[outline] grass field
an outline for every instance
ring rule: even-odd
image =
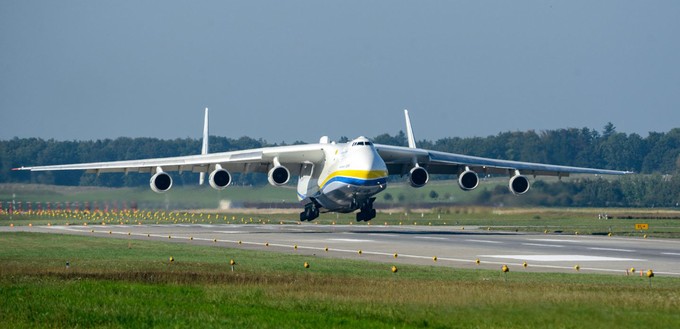
[[[207,187],[178,187],[165,194],[156,194],[145,188],[133,188],[74,187],[10,184],[0,184],[0,201],[5,209],[13,199],[23,202],[23,209],[27,207],[26,203],[31,202],[34,210],[38,209],[38,201],[45,210],[47,202],[56,203],[88,202],[94,211],[95,206],[103,211],[107,203],[112,209],[115,202],[117,206],[137,204],[142,211],[133,214],[113,215],[109,212],[99,213],[93,212],[75,214],[35,213],[10,216],[5,212],[0,211],[0,225],[19,225],[76,224],[91,223],[199,223],[216,221],[215,212],[219,213],[221,223],[262,223],[297,222],[300,208],[285,210],[276,209],[277,203],[296,204],[295,192],[292,187],[277,188],[269,186],[251,187],[234,186],[220,192]],[[380,210],[378,217],[371,221],[370,225],[451,225],[487,227],[494,229],[542,232],[557,232],[565,234],[605,234],[680,238],[680,209],[576,208],[545,208],[531,207],[523,208],[460,206],[450,206],[450,201],[455,200],[457,205],[475,196],[478,191],[466,192],[460,190],[454,183],[434,181],[425,189],[414,189],[402,184],[391,184],[386,191],[395,197],[391,202],[380,199],[380,205],[390,205],[395,208]],[[356,224],[354,214],[323,214],[314,222],[322,224]],[[255,213],[241,208],[217,209],[222,201],[230,201],[236,203],[261,202],[270,203],[270,208],[260,209]],[[401,194],[408,200],[419,202],[427,201],[423,209],[415,209],[411,206],[399,203],[396,197]],[[649,223],[649,230],[637,231],[634,224]],[[491,180],[484,185],[490,187],[500,184],[506,184],[505,180]],[[434,201],[427,195],[431,191],[436,191],[440,198]],[[610,219],[606,220],[597,219],[599,214],[608,214]],[[179,204],[187,208],[176,209]]]
[[[108,239],[33,233],[1,233],[0,239],[0,328],[102,327],[106,328],[135,327],[222,327],[277,328],[362,327],[390,328],[415,327],[451,328],[530,328],[541,327],[564,328],[638,328],[642,327],[677,328],[680,324],[680,278],[654,277],[651,284],[647,278],[605,275],[529,273],[512,270],[504,275],[499,271],[454,269],[442,267],[400,265],[397,273],[391,273],[390,264],[320,258],[307,256],[147,241]],[[237,262],[233,273],[228,263],[232,258]],[[310,268],[303,268],[303,262],[309,262]]]
[[[144,204],[176,206],[198,208],[217,208],[222,200],[227,200],[239,203],[247,202],[270,203],[297,203],[295,186],[274,187],[269,185],[259,186],[232,186],[220,192],[206,186],[178,186],[163,194],[152,193],[148,187],[124,188],[80,187],[54,186],[30,184],[0,184],[0,200],[7,202],[13,200],[13,195],[16,200],[26,202],[54,202],[97,202],[101,204],[112,201]],[[480,191],[465,192],[460,189],[455,182],[436,181],[430,184],[425,189],[415,189],[405,184],[390,184],[386,192],[393,196],[393,200],[389,201],[384,199],[385,193],[381,194],[378,201],[385,204],[396,204],[405,202],[398,200],[400,194],[406,200],[416,202],[423,202],[442,203],[455,201],[462,202],[475,198]],[[483,185],[488,188],[492,188],[501,182],[493,181]],[[432,199],[428,194],[433,190],[440,196],[436,199]]]
[[[401,208],[379,212],[377,217],[368,223],[356,223],[354,214],[323,214],[312,223],[319,224],[386,225],[441,225],[488,228],[492,230],[508,230],[572,234],[581,234],[629,236],[644,236],[660,238],[680,238],[680,219],[680,211],[659,209],[593,208],[502,208],[480,207],[452,207],[405,211]],[[291,224],[298,223],[297,210],[286,211],[261,209],[259,213],[245,213],[239,209],[228,211],[170,211],[156,210],[116,212],[112,211],[70,212],[63,211],[39,212],[16,214],[0,213],[0,226],[8,226],[86,224],[166,224],[181,223],[274,224]],[[636,224],[649,224],[648,230],[636,230]],[[610,219],[598,219],[598,215],[608,213]]]

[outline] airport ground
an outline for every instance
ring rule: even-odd
[[[350,215],[326,214],[313,223],[298,223],[295,212],[268,210],[262,213],[230,211],[149,210],[145,211],[58,211],[0,214],[0,293],[0,327],[254,327],[265,328],[344,327],[400,327],[525,328],[678,327],[680,323],[680,261],[678,211],[664,209],[580,209],[455,207],[417,210],[394,209],[381,212],[371,223],[356,223]]]
[[[370,255],[341,258],[319,257],[322,252],[305,249],[272,252],[241,247],[236,243],[217,242],[199,243],[156,237],[142,239],[108,238],[106,232],[85,236],[23,232],[1,232],[0,266],[0,326],[17,328],[62,327],[222,327],[291,328],[346,327],[525,328],[529,327],[580,328],[618,327],[623,328],[655,327],[672,328],[680,324],[680,278],[662,275],[649,278],[645,275],[597,274],[587,271],[560,273],[532,272],[511,264],[509,272],[503,273],[498,265],[495,269],[449,267],[442,261],[416,265],[399,262],[403,257],[378,262],[366,260]]]

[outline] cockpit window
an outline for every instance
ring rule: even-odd
[[[371,146],[372,144],[371,142],[365,141],[367,142],[361,141],[360,142],[356,142],[352,143],[352,146],[365,146],[363,145],[367,146]]]

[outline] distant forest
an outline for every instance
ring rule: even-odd
[[[493,136],[464,138],[455,137],[436,140],[419,140],[417,146],[427,149],[493,158],[565,165],[634,171],[640,174],[613,180],[607,180],[594,177],[557,183],[536,182],[532,187],[534,196],[525,195],[526,202],[539,205],[570,206],[652,206],[677,207],[680,199],[680,127],[666,132],[651,132],[647,137],[617,132],[613,124],[608,123],[601,132],[587,128],[578,129],[574,128],[542,131],[504,132]],[[0,183],[31,183],[65,185],[95,185],[113,187],[149,185],[148,174],[106,174],[98,175],[85,174],[81,171],[51,172],[14,172],[11,168],[27,165],[42,165],[138,159],[198,154],[201,147],[201,140],[189,138],[168,140],[150,138],[122,138],[92,141],[59,141],[34,138],[18,138],[0,141]],[[210,149],[212,153],[279,145],[248,137],[233,139],[224,137],[210,136]],[[477,204],[499,204],[509,196],[506,188],[481,193]],[[397,135],[382,134],[373,138],[374,143],[406,146],[406,135],[400,131]],[[262,184],[267,181],[263,174],[234,175],[235,184],[244,185]],[[192,173],[175,174],[173,176],[176,184],[196,184],[199,175]],[[340,137],[339,142],[347,141],[348,137]]]

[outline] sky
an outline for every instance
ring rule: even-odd
[[[199,138],[202,132],[203,108],[210,107],[211,135],[261,138],[271,143],[300,141],[315,142],[325,134],[332,138],[394,134],[404,129],[403,109],[409,109],[417,140],[495,135],[499,132],[589,127],[600,130],[611,121],[619,132],[647,135],[649,131],[665,132],[680,125],[680,1],[212,1],[74,1],[0,0],[0,139],[35,137],[60,140],[89,140],[120,137]]]

